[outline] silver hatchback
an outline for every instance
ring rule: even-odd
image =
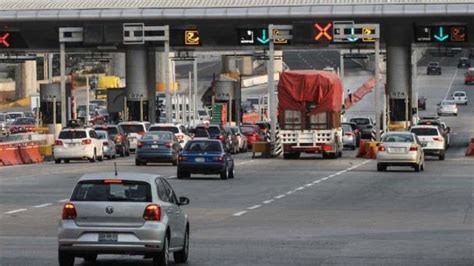
[[[172,251],[176,263],[183,263],[187,261],[189,249],[189,223],[187,215],[179,206],[190,204],[187,197],[177,197],[169,183],[162,177],[150,174],[124,173],[117,175],[113,173],[98,173],[85,175],[80,178],[73,191],[70,201],[64,204],[58,232],[58,253],[60,265],[74,265],[75,257],[81,257],[86,261],[96,261],[98,254],[118,254],[141,255],[153,259],[153,265],[168,265],[169,255]]]

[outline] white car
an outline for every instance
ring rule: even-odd
[[[438,116],[447,115],[452,115],[457,116],[458,114],[458,110],[457,106],[455,102],[451,100],[443,100],[439,105],[438,103],[438,108],[437,110]]]
[[[398,132],[388,132],[384,134],[378,147],[377,160],[377,171],[385,171],[388,166],[409,166],[414,168],[416,172],[423,171],[424,169],[424,156],[423,145],[417,136],[410,132]]]
[[[455,91],[452,96],[452,101],[457,104],[461,104],[466,105],[468,104],[468,100],[467,95],[465,91]]]
[[[21,118],[25,117],[25,114],[22,112],[8,112],[6,113],[7,123],[9,124],[13,123],[17,118]]]
[[[158,123],[160,124],[155,124],[150,127],[148,131],[166,131],[171,132],[175,135],[179,142],[182,148],[184,148],[184,147],[189,140],[191,140],[191,138],[185,126],[181,124],[165,123]]]
[[[55,163],[58,164],[62,161],[68,164],[70,160],[88,160],[91,162],[102,161],[104,157],[103,148],[103,142],[98,136],[94,129],[90,128],[66,128],[60,131],[58,138],[55,141],[53,152]]]
[[[123,122],[119,123],[119,125],[124,131],[127,135],[127,137],[130,143],[130,150],[134,152],[137,148],[138,139],[139,140],[140,140],[148,130],[150,126],[150,122],[148,122],[129,121],[131,122]]]
[[[445,160],[446,145],[445,140],[440,131],[438,127],[433,125],[421,125],[415,126],[409,130],[416,135],[423,145],[423,148],[425,155],[429,155],[436,156],[441,160]]]
[[[111,159],[115,159],[117,154],[116,153],[116,146],[114,141],[111,136],[112,135],[109,135],[107,131],[103,130],[97,130],[96,132],[99,138],[99,139],[103,141],[103,150],[104,156],[110,160]]]

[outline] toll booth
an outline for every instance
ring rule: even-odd
[[[49,84],[40,84],[40,116],[42,120],[42,123],[46,125],[53,124],[54,118],[54,103],[56,103],[56,123],[61,125],[61,108],[63,103],[61,102],[61,87],[59,83],[51,83]],[[66,111],[67,111],[66,117],[71,117],[71,85],[66,83],[66,99],[69,101],[63,104],[67,105]]]
[[[227,104],[226,112],[227,117],[226,121],[234,122],[238,125],[242,121],[241,106],[241,93],[240,82],[233,80],[221,80],[213,82],[213,87],[215,103]]]
[[[111,121],[118,122],[124,119],[126,102],[126,88],[115,88],[111,89],[107,89],[107,108],[109,115],[109,120]]]

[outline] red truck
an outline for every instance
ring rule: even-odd
[[[286,71],[281,74],[278,86],[278,97],[279,101],[278,106],[278,119],[280,127],[279,136],[282,142],[283,148],[283,155],[285,159],[296,159],[300,157],[301,152],[322,154],[323,158],[336,158],[342,156],[343,140],[341,122],[341,117],[343,90],[339,77],[335,74],[327,71],[303,70]]]
[[[465,74],[465,85],[470,85],[474,83],[474,68],[469,68],[467,72]]]

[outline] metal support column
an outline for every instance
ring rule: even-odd
[[[62,127],[66,127],[66,118],[67,120],[66,112],[67,108],[66,99],[66,83],[65,70],[66,66],[65,51],[65,43],[61,41],[60,46],[60,81],[61,101],[61,123]]]
[[[375,44],[375,97],[375,123],[376,137],[376,141],[380,141],[380,134],[381,136],[380,127],[381,122],[380,119],[381,115],[380,114],[380,106],[379,108],[381,98],[380,89],[379,84],[380,86],[380,68],[379,64],[380,60],[380,43],[379,39],[376,39]]]

